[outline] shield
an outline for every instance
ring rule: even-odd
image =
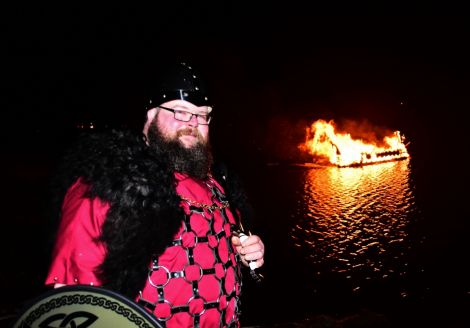
[[[113,291],[100,287],[96,287],[81,285],[74,286],[65,286],[51,290],[41,295],[30,303],[21,313],[13,324],[12,328],[41,328],[64,327],[73,327],[80,328],[93,327],[132,328],[137,327],[148,328],[163,327],[152,314],[130,299]]]

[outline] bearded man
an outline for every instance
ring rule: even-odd
[[[258,236],[252,235],[241,241],[237,234],[249,206],[238,184],[222,165],[214,165],[209,138],[209,126],[213,109],[199,76],[189,64],[177,63],[159,76],[160,81],[149,98],[142,135],[115,130],[104,134],[89,134],[65,159],[67,175],[62,179],[66,192],[62,200],[60,220],[50,267],[45,284],[57,287],[74,284],[100,286],[116,291],[133,299],[147,309],[166,327],[239,327],[239,301],[241,286],[241,264],[253,268],[263,266],[264,244]]]

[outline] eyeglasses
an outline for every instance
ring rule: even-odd
[[[175,119],[179,121],[188,122],[192,119],[193,115],[196,116],[197,123],[203,125],[208,125],[210,122],[212,117],[209,115],[192,113],[187,111],[171,109],[171,108],[160,106],[156,107],[161,108],[168,111],[173,112],[174,116]]]

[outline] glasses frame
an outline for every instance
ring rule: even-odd
[[[183,122],[187,122],[191,121],[193,116],[196,116],[196,120],[198,124],[203,125],[209,125],[209,122],[210,124],[212,118],[211,114],[200,114],[192,113],[187,111],[181,110],[177,110],[170,108],[162,106],[157,106],[157,108],[159,108],[172,112],[175,120],[181,121]],[[176,112],[182,112],[190,114],[190,115],[188,120],[184,120],[176,118]],[[204,116],[208,117],[206,119],[207,123],[202,123],[199,121],[199,117],[203,117]]]

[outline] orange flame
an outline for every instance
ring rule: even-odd
[[[310,127],[306,129],[306,142],[298,147],[313,155],[317,162],[319,158],[327,158],[330,163],[340,167],[365,165],[388,161],[403,159],[409,157],[404,141],[405,137],[399,131],[395,131],[392,136],[386,136],[383,140],[385,146],[379,146],[371,143],[367,143],[359,139],[353,139],[349,133],[335,133],[334,121],[317,120]]]

